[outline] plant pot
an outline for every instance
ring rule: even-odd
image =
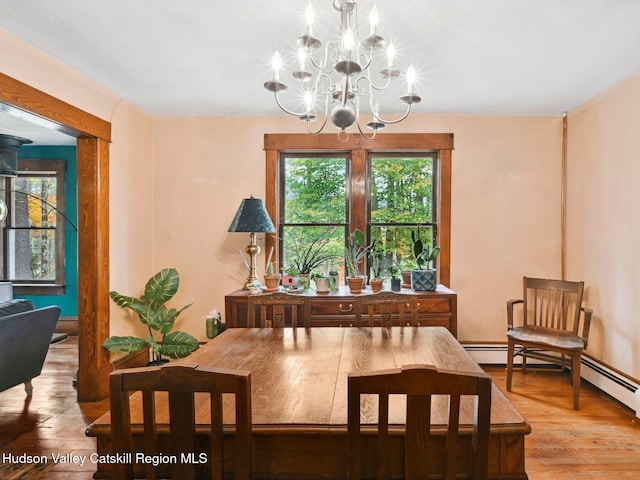
[[[370,281],[371,288],[374,293],[381,291],[383,282],[383,279],[377,278],[372,278]]]
[[[321,294],[328,294],[329,292],[329,279],[326,277],[318,277],[313,279],[316,285],[316,293]]]
[[[415,269],[411,271],[411,286],[414,291],[435,291],[437,286],[437,269],[429,269],[421,270]]]
[[[403,271],[401,272],[402,278],[401,288],[411,288],[411,282],[412,284],[411,275],[411,271]]]
[[[265,291],[270,292],[277,291],[279,287],[280,279],[280,275],[278,274],[265,275],[267,274],[264,275],[265,287]]]
[[[363,286],[364,281],[364,277],[362,276],[358,276],[354,277],[347,277],[347,281],[349,286],[349,289],[352,294],[357,294],[361,293]]]
[[[391,278],[391,291],[398,292],[401,290],[401,279],[399,278]]]

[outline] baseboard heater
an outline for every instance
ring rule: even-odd
[[[640,417],[640,385],[632,381],[595,360],[584,355],[582,358],[581,377],[634,411],[637,417]],[[462,344],[465,349],[478,364],[485,365],[507,365],[507,346],[495,344]],[[532,368],[544,368],[552,366],[536,359],[535,363],[526,362]],[[521,357],[515,356],[514,365],[521,365]]]

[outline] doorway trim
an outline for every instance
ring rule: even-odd
[[[16,108],[22,117],[32,115],[39,123],[46,122],[50,127],[77,137],[78,177],[78,339],[79,348],[78,401],[97,401],[107,398],[109,392],[108,377],[111,369],[109,352],[100,347],[109,334],[109,145],[111,141],[111,123],[99,118],[4,74],[0,72],[0,107],[10,112]]]

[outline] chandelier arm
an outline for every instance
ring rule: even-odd
[[[362,67],[362,71],[368,71],[368,70],[371,65],[374,55],[375,50],[375,46],[373,46],[372,45],[370,54],[367,58],[367,55],[362,53],[359,55],[364,57],[366,60],[365,64]]]
[[[328,117],[328,113],[329,95],[325,96],[325,104],[324,119],[321,126],[315,131],[311,130],[310,127],[310,123],[308,120],[307,125],[307,131],[312,134],[315,135],[319,135],[322,131],[326,125]]]
[[[325,51],[318,64],[313,56],[313,52],[309,49],[307,49],[307,53],[311,63],[316,70],[323,73],[329,73],[333,72],[334,68],[332,65],[328,70],[327,67],[328,59],[330,58],[330,54],[329,50],[331,47],[334,51],[334,56],[337,56],[337,48],[333,42],[327,42],[325,45]]]
[[[377,131],[377,129],[373,129],[373,133],[369,138],[363,130],[360,123],[359,118],[358,119],[356,123],[357,123],[358,130],[360,134],[361,137],[365,140],[370,141],[374,139],[376,135]]]
[[[281,104],[277,90],[274,94],[275,96],[276,102],[280,109],[286,113],[290,115],[300,117],[298,116],[304,115],[308,112],[305,112],[297,113],[288,109]]]
[[[411,108],[411,104],[407,104],[407,109],[405,113],[399,118],[392,120],[387,120],[382,118],[378,115],[374,113],[374,118],[382,123],[386,125],[390,125],[399,123],[405,119],[406,119],[409,114],[410,114]]]
[[[369,75],[365,75],[363,74],[356,79],[355,83],[356,85],[362,80],[366,80],[368,84],[369,87],[374,89],[375,90],[380,91],[384,90],[388,88],[391,82],[391,78],[389,76],[386,80],[385,84],[380,86],[375,85],[371,79]]]

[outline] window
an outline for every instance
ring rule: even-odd
[[[33,286],[32,293],[62,293],[64,288],[65,228],[64,220],[65,202],[65,162],[56,160],[20,160],[18,166],[18,176],[4,178],[1,194],[3,200],[7,207],[7,216],[3,226],[2,249],[3,279],[19,286]]]
[[[449,285],[450,231],[450,185],[452,134],[388,134],[378,136],[370,143],[355,138],[343,143],[333,135],[266,135],[267,169],[266,206],[278,230],[277,238],[267,238],[267,248],[274,247],[281,266],[290,266],[305,255],[309,256],[320,246],[328,258],[321,258],[322,267],[344,271],[343,259],[346,236],[357,228],[365,232],[369,243],[375,241],[380,250],[395,254],[407,267],[411,257],[410,232],[417,231],[424,242],[440,245],[439,270],[441,283]]]

